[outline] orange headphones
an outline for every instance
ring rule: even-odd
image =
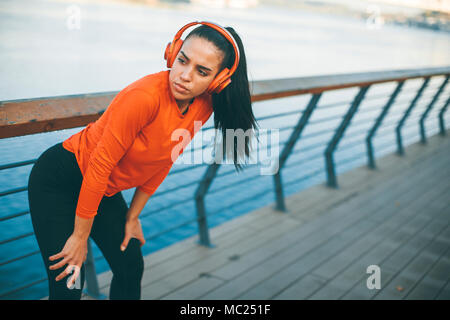
[[[177,33],[174,38],[172,42],[168,43],[165,52],[164,57],[167,62],[167,67],[171,68],[180,49],[181,49],[183,42],[184,41],[180,39],[184,31],[190,27],[197,24],[201,24],[206,25],[214,29],[222,34],[233,46],[235,53],[235,60],[233,65],[231,69],[225,68],[219,73],[211,83],[206,92],[210,94],[213,93],[220,93],[231,81],[231,77],[237,68],[239,63],[240,56],[239,51],[237,44],[235,40],[229,31],[222,27],[214,23],[205,21],[199,22],[196,21],[188,24],[181,28]]]

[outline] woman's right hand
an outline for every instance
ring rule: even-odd
[[[49,261],[54,261],[58,259],[63,258],[62,260],[54,264],[49,267],[50,270],[54,270],[59,269],[63,267],[67,264],[67,268],[56,277],[55,280],[58,281],[64,278],[71,273],[75,266],[75,270],[74,274],[68,283],[68,287],[72,286],[75,282],[78,277],[83,263],[86,259],[87,255],[87,239],[78,237],[76,235],[72,234],[66,242],[64,247],[62,251],[54,255],[49,257]]]

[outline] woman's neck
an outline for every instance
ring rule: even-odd
[[[177,101],[178,108],[179,108],[182,113],[184,113],[189,106],[190,105],[192,104],[195,98],[192,98],[190,101],[186,102],[181,102]]]

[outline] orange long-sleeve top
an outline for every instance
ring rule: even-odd
[[[202,127],[213,113],[211,96],[206,93],[196,97],[186,113],[182,114],[169,87],[169,70],[145,76],[130,84],[118,93],[102,115],[94,122],[89,124],[82,130],[63,141],[63,147],[67,150],[74,153],[81,171],[83,178],[76,209],[76,215],[85,218],[93,218],[96,214],[101,200],[104,195],[110,197],[120,191],[135,187],[151,196],[163,181],[168,174],[177,157],[181,154],[200,128],[198,124],[194,127],[194,121],[200,121]],[[183,134],[173,134],[176,129],[184,129]]]

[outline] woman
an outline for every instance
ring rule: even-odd
[[[214,111],[214,126],[222,132],[223,158],[231,153],[237,171],[241,168],[239,161],[242,156],[249,157],[249,140],[242,146],[235,143],[226,143],[226,129],[254,130],[257,124],[252,111],[244,50],[241,39],[231,27],[223,28],[210,22],[193,22],[183,27],[166,49],[165,56],[169,70],[145,76],[120,91],[100,118],[66,140],[49,148],[39,157],[30,174],[28,187],[29,203],[33,226],[48,275],[50,299],[80,299],[84,281],[84,263],[87,253],[87,243],[89,236],[96,242],[110,266],[113,274],[110,290],[110,299],[139,299],[141,294],[141,280],[144,268],[141,247],[145,241],[138,216],[148,200],[165,178],[178,155],[172,152],[178,142],[171,138],[175,129],[185,129],[194,137],[194,120],[204,124]],[[136,187],[129,209],[120,191]],[[202,24],[190,32],[183,43],[181,36],[186,29],[196,24]],[[185,138],[181,152],[191,140]],[[81,286],[73,287],[79,275]]]

